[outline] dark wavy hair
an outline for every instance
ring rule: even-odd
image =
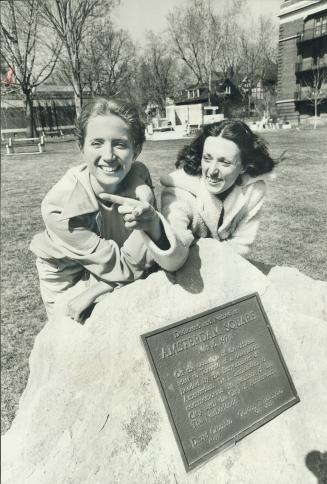
[[[114,98],[95,97],[83,107],[76,123],[76,134],[80,148],[83,149],[84,145],[87,127],[90,118],[97,116],[104,116],[110,114],[118,116],[129,125],[133,145],[135,153],[139,154],[141,152],[143,144],[145,140],[145,127],[143,122],[141,121],[139,113],[137,109],[134,105],[122,100]]]
[[[235,143],[238,147],[240,151],[242,165],[245,173],[253,177],[272,171],[276,163],[270,156],[265,141],[260,137],[252,132],[250,128],[242,121],[229,119],[206,125],[202,129],[200,133],[190,144],[181,149],[178,155],[176,163],[177,168],[182,167],[187,174],[194,175],[198,175],[202,173],[201,162],[204,144],[207,137],[212,136],[216,137],[220,136]]]

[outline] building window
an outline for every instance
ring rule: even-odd
[[[320,34],[321,24],[321,18],[317,18],[316,20],[315,18],[315,35],[319,35]]]
[[[323,16],[325,17],[322,17],[322,28],[321,32],[323,33],[327,32],[327,16]]]
[[[225,89],[225,93],[227,94],[231,94],[231,87],[227,85],[226,85]]]
[[[318,36],[326,32],[327,30],[327,16],[323,16],[315,19],[315,25],[314,30],[315,36]]]

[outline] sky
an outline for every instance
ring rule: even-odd
[[[113,12],[113,17],[117,25],[129,32],[133,40],[142,42],[144,40],[146,31],[151,30],[158,33],[165,29],[166,25],[166,15],[177,5],[182,6],[190,0],[121,0],[120,6]],[[250,13],[253,17],[257,17],[262,14],[267,15],[273,15],[277,20],[277,15],[281,4],[281,0],[248,0],[247,3]],[[210,4],[217,9],[227,0],[212,0]]]

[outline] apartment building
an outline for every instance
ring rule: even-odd
[[[324,115],[327,111],[327,0],[320,1],[316,0],[284,0],[281,5],[279,14],[280,20],[277,95],[277,109],[279,117],[292,122],[300,122],[303,118],[314,115],[315,96],[318,111],[318,115]]]

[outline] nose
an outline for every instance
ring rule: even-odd
[[[210,175],[215,175],[219,174],[219,168],[217,162],[214,160],[212,160],[209,166],[209,167],[208,171]]]
[[[114,155],[111,143],[108,142],[103,145],[102,155],[102,159],[106,161],[110,161],[113,159]]]

